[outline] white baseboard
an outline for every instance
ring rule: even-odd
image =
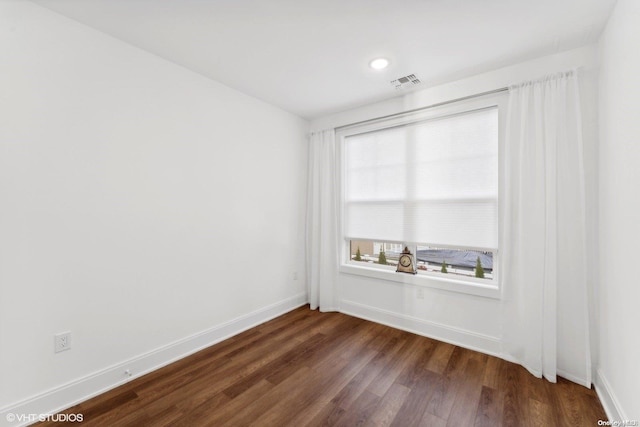
[[[434,339],[494,356],[501,357],[501,344],[498,338],[442,324],[421,319],[350,301],[342,300],[340,304],[340,311],[345,314],[382,324]]]
[[[624,412],[608,381],[600,369],[596,370],[595,387],[596,392],[602,404],[609,421],[620,421],[629,419]]]
[[[118,364],[111,366],[87,376],[47,391],[33,397],[0,409],[0,424],[14,427],[28,425],[38,421],[37,414],[51,414],[59,412],[178,360],[290,311],[307,303],[309,298],[305,292],[239,317],[197,334],[185,338]],[[134,374],[130,377],[123,377],[123,373],[126,368]],[[25,418],[31,416],[30,420]]]

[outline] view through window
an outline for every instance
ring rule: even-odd
[[[419,272],[430,272],[455,276],[475,277],[482,279],[493,279],[493,252],[485,251],[458,249],[440,248],[418,245],[415,253],[416,267]],[[404,248],[403,244],[358,240],[351,240],[350,245],[350,260],[373,265],[386,265],[396,268],[400,254]]]

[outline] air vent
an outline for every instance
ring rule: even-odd
[[[418,85],[422,82],[413,74],[399,78],[390,82],[394,86],[396,90],[398,90]]]

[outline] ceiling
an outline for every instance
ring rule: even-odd
[[[401,95],[389,82],[393,79],[414,73],[423,83],[413,88],[424,88],[455,80],[517,62],[595,43],[616,0],[32,0],[36,3],[233,88],[308,119]],[[369,69],[368,62],[379,55],[388,58],[391,66],[381,72]]]

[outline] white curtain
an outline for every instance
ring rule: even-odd
[[[506,357],[523,365],[533,374],[555,383],[557,374],[589,387],[591,383],[591,374],[586,270],[584,173],[579,90],[576,72],[571,71],[510,87],[505,150],[504,211],[502,235],[503,260],[502,264],[503,306],[503,350]]]
[[[318,308],[322,311],[334,311],[338,310],[336,285],[338,264],[338,195],[336,146],[334,129],[311,132],[309,140],[307,212],[306,233],[307,280],[309,299],[311,309]]]

